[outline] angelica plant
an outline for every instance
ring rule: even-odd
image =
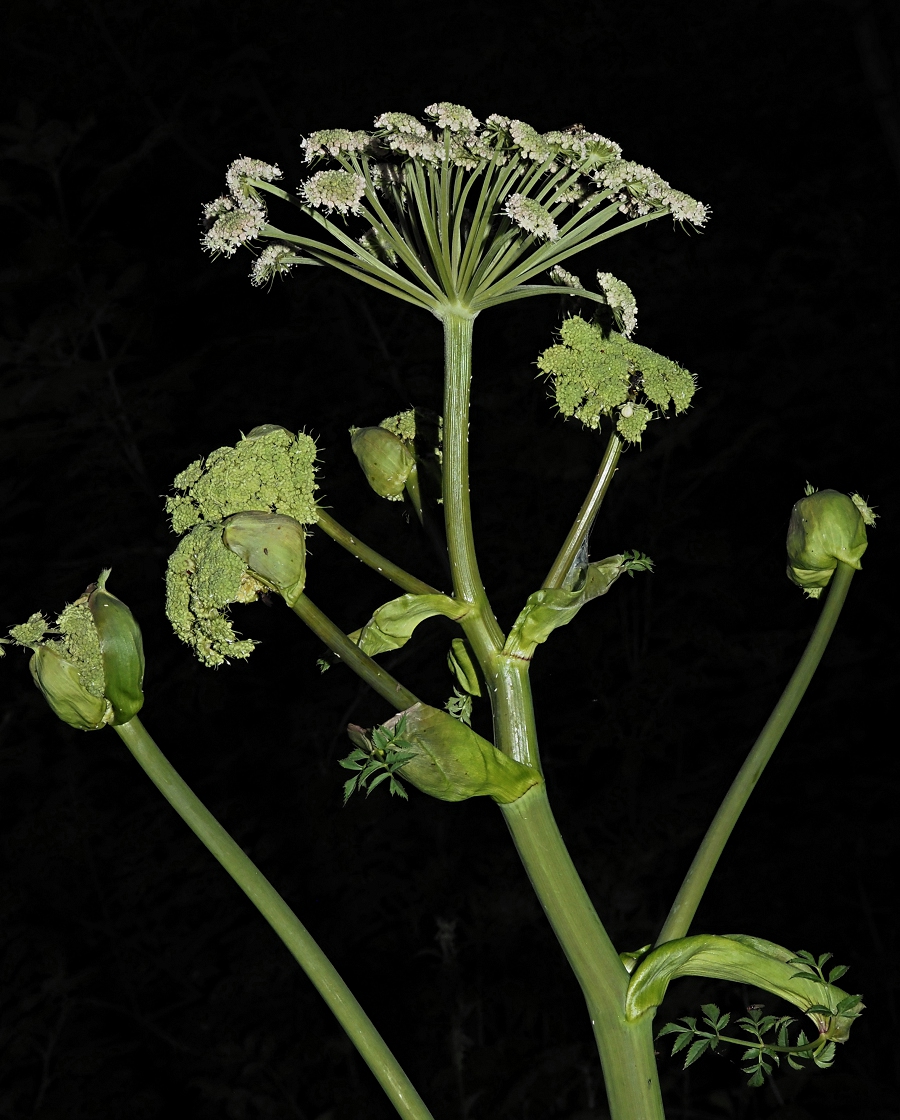
[[[654,1018],[671,982],[683,976],[703,976],[758,987],[792,1003],[812,1022],[817,1035],[788,1043],[789,1017],[750,1014],[738,1022],[752,1083],[760,1084],[780,1058],[829,1065],[863,1007],[861,997],[836,987],[842,971],[754,935],[689,934],[701,898],[731,831],[820,662],[865,549],[874,514],[860,497],[809,489],[792,513],[787,545],[789,577],[814,598],[829,588],[807,649],[703,840],[654,945],[615,948],[578,875],[552,813],[541,762],[529,676],[531,660],[582,610],[599,610],[621,576],[650,578],[654,562],[633,546],[592,562],[588,540],[622,453],[651,437],[655,420],[676,419],[692,405],[697,379],[677,362],[634,341],[638,307],[629,285],[601,269],[592,288],[564,266],[576,254],[661,217],[700,230],[709,209],[641,165],[625,159],[617,143],[580,126],[542,133],[520,120],[493,114],[482,121],[461,104],[435,103],[419,118],[399,111],[380,114],[371,130],[325,129],[302,141],[310,174],[289,191],[276,164],[241,156],[226,170],[226,193],[204,207],[203,247],[214,257],[251,253],[250,282],[265,287],[301,266],[330,267],[436,316],[445,330],[443,415],[435,418],[418,407],[350,431],[350,446],[372,491],[384,500],[408,501],[423,524],[440,515],[445,534],[449,587],[434,587],[361,541],[317,501],[317,448],[312,436],[269,423],[181,469],[166,504],[177,543],[167,569],[166,610],[176,633],[204,665],[216,667],[251,656],[256,642],[235,632],[230,607],[276,594],[330,651],[319,667],[348,667],[394,707],[395,716],[370,728],[350,725],[343,801],[383,788],[400,798],[421,794],[449,802],[488,797],[502,813],[526,872],[581,987],[600,1056],[612,1120],[660,1120],[664,1115],[654,1052]],[[535,362],[561,415],[608,434],[596,475],[549,571],[534,587],[507,633],[496,619],[479,571],[470,510],[468,453],[473,321],[495,305],[545,295],[571,299],[571,311]],[[402,1117],[423,1120],[431,1113],[364,1011],[294,913],[176,774],[138,720],[142,657],[136,624],[122,604],[97,614],[98,591],[90,589],[49,628],[42,614],[11,630],[8,641],[31,648],[34,677],[58,716],[85,731],[112,725],[158,788],[269,921],[326,1000]],[[317,529],[401,589],[347,634],[306,593],[317,576],[304,542]],[[415,640],[417,628],[438,615],[459,628],[446,654],[450,698],[419,698],[376,659]],[[707,1050],[731,1042],[728,1016],[709,1003],[700,1026],[690,1017],[663,1028],[692,1062]],[[491,707],[492,741],[470,726],[477,702]]]

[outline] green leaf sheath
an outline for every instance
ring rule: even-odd
[[[352,640],[302,593],[292,608],[298,616],[324,643],[337,657],[399,711],[406,709],[418,702],[418,698],[371,658],[361,651]]]
[[[415,594],[439,594],[437,589],[413,576],[362,542],[336,521],[322,508],[318,506],[317,515],[317,525],[331,538],[363,563],[372,568],[406,591]]]
[[[600,466],[586,498],[543,584],[543,588],[561,588],[577,556],[582,544],[590,532],[597,514],[615,473],[624,442],[614,431],[608,441]]]
[[[309,977],[389,1097],[399,1115],[407,1120],[432,1120],[430,1112],[374,1026],[322,950],[276,890],[189,788],[160,751],[138,719],[114,727],[139,764],[166,799],[262,914]]]
[[[789,724],[823,656],[846,598],[855,568],[839,560],[826,600],[811,638],[788,684],[730,788],[704,838],[674,902],[656,943],[661,944],[686,936],[706,887],[730,835],[745,805]]]

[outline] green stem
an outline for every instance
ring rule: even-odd
[[[375,570],[406,591],[416,594],[440,594],[437,589],[413,576],[362,542],[334,519],[319,506],[317,512],[317,524],[332,539],[362,562]]]
[[[410,1120],[432,1120],[431,1114],[375,1027],[319,946],[283,899],[255,865],[200,801],[160,751],[137,717],[115,729],[137,761],[166,799],[262,914],[306,973],[356,1047],[401,1116]]]
[[[546,588],[561,588],[584,541],[589,534],[598,511],[613,478],[623,446],[623,440],[613,431],[608,442],[596,476],[581,508],[542,586]]]
[[[819,664],[830,639],[848,592],[854,569],[839,560],[826,600],[811,638],[788,684],[725,797],[694,858],[657,940],[656,945],[686,936],[707,885],[729,837],[758,780],[787,728]]]
[[[487,598],[475,555],[470,506],[468,456],[470,393],[472,370],[472,339],[474,316],[467,309],[446,307],[443,313],[445,349],[444,424],[443,433],[442,492],[448,551],[453,579],[454,597],[475,606],[462,625],[486,676],[491,674],[491,656],[502,648],[503,637]]]
[[[630,1024],[626,1019],[624,1008],[629,976],[593,907],[558,830],[547,797],[545,784],[530,788],[522,797],[501,809],[535,891],[585,995],[602,1064],[612,1120],[660,1120],[664,1117],[654,1053],[651,1017]]]
[[[298,616],[323,642],[334,654],[399,711],[405,710],[418,702],[418,698],[358,647],[346,634],[309,600],[306,594],[302,594],[292,608]]]

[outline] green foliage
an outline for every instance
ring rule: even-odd
[[[348,636],[369,656],[400,648],[408,641],[417,626],[428,618],[440,615],[458,621],[468,614],[471,607],[442,594],[420,594],[408,593],[379,607],[365,626]]]
[[[685,1016],[678,1021],[665,1024],[658,1033],[657,1038],[672,1034],[676,1035],[671,1051],[673,1055],[687,1049],[683,1068],[688,1068],[708,1050],[716,1050],[722,1043],[742,1047],[742,1071],[750,1075],[748,1085],[755,1088],[763,1085],[765,1079],[784,1058],[792,1069],[803,1070],[805,1061],[811,1061],[819,1068],[828,1069],[833,1063],[836,1051],[835,1042],[824,1035],[809,1041],[804,1031],[799,1031],[792,1045],[788,1032],[796,1020],[789,1016],[763,1015],[761,1006],[747,1008],[747,1014],[736,1020],[734,1025],[748,1037],[733,1037],[724,1033],[732,1019],[729,1013],[721,1014],[716,1004],[704,1004],[702,1008],[703,1017],[699,1027],[695,1017]],[[859,997],[847,997],[855,1001]]]
[[[446,711],[455,718],[469,726],[471,725],[472,705],[473,705],[472,696],[454,687],[454,695],[446,701],[444,706]]]
[[[653,565],[649,557],[639,551],[615,555],[588,565],[575,573],[574,588],[544,588],[531,594],[511,628],[503,652],[516,658],[529,659],[537,645],[546,641],[554,630],[569,623],[586,603],[607,593],[615,581],[626,572],[631,576],[636,571],[652,571]]]
[[[481,689],[476,668],[471,656],[467,642],[461,638],[454,638],[451,643],[451,647],[448,653],[448,665],[462,688],[471,696],[481,696]]]
[[[689,406],[696,388],[694,376],[674,362],[632,341],[620,334],[575,316],[565,320],[560,330],[560,342],[542,352],[537,361],[538,369],[551,380],[557,405],[563,416],[574,416],[590,428],[599,428],[601,418],[616,416],[616,430],[626,441],[637,442],[654,414],[651,405],[664,410],[671,405],[678,414]]]
[[[338,762],[344,768],[357,773],[345,782],[343,802],[345,806],[351,795],[358,790],[365,790],[367,798],[377,786],[387,780],[390,794],[408,800],[406,790],[395,774],[415,755],[412,746],[404,737],[405,719],[401,718],[393,727],[379,726],[374,728],[367,734],[360,728],[350,724],[351,739],[356,745],[349,755]]]

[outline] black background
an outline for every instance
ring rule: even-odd
[[[436,558],[399,506],[378,501],[362,481],[345,432],[414,404],[439,407],[442,341],[437,320],[323,269],[302,269],[268,293],[248,285],[249,255],[212,263],[198,249],[198,206],[221,192],[226,164],[240,154],[280,163],[292,185],[306,175],[298,142],[316,127],[369,128],[376,113],[450,100],[554,129],[582,122],[714,209],[702,236],[656,221],[571,266],[585,278],[601,267],[629,282],[640,304],[640,340],[696,371],[703,389],[685,418],[651,426],[641,450],[627,453],[593,538],[593,558],[631,547],[651,553],[657,573],[623,582],[540,649],[533,671],[545,767],[561,829],[617,947],[631,950],[654,938],[704,827],[790,672],[819,611],[784,579],[783,529],[805,482],[864,493],[883,514],[824,665],[734,834],[695,923],[695,932],[747,932],[798,948],[833,952],[869,1006],[833,1069],[747,1091],[734,1055],[707,1057],[685,1075],[662,1045],[661,1074],[671,1117],[897,1117],[896,748],[891,671],[897,543],[894,479],[899,153],[900,14],[890,2],[728,2],[559,5],[263,2],[71,3],[12,0],[4,10],[2,350],[2,626],[71,601],[104,565],[143,626],[148,658],[144,722],[184,776],[282,891],[359,995],[439,1118],[599,1118],[607,1114],[584,1005],[490,802],[391,801],[384,790],[340,808],[345,724],[381,721],[389,711],[341,668],[318,674],[319,645],[280,604],[236,610],[239,629],[262,642],[248,662],[207,671],[174,638],[163,615],[163,569],[173,545],[160,498],[186,463],[265,421],[311,431],[322,447],[322,491],[336,518],[428,580],[444,585]],[[333,1120],[391,1115],[372,1078],[274,935],[156,794],[113,733],[82,735],[53,720],[16,652],[0,666],[2,1117],[16,1118],[290,1117]],[[563,315],[556,299],[492,310],[477,322],[472,437],[474,518],[483,574],[502,625],[509,624],[548,566],[596,468],[604,440],[554,416],[533,363]],[[392,589],[315,532],[307,591],[346,630],[359,626]],[[388,665],[420,695],[439,706],[452,688],[443,660],[452,628],[435,621]],[[737,987],[687,979],[673,986],[659,1021],[693,1012],[708,998],[737,1013],[753,998]]]

